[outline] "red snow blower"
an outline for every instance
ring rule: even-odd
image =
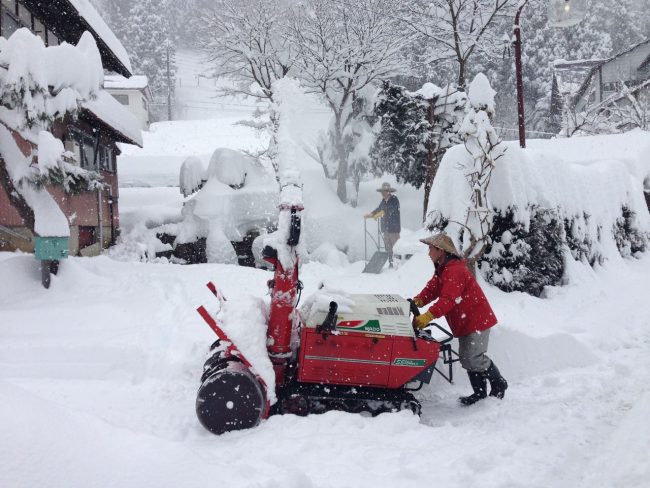
[[[296,307],[302,285],[298,278],[298,255],[296,251],[300,236],[302,205],[280,205],[288,224],[284,252],[289,251],[292,265],[285,268],[277,250],[270,246],[264,247],[263,258],[274,267],[274,278],[268,282],[271,294],[271,305],[267,331],[268,355],[274,367],[277,403],[270,405],[267,385],[203,306],[198,311],[218,337],[205,364],[196,402],[196,413],[202,425],[214,434],[254,427],[270,415],[290,413],[301,415],[337,410],[374,415],[408,409],[419,415],[422,406],[412,394],[430,381],[434,370],[452,382],[452,363],[458,360],[457,355],[451,348],[451,335],[435,323],[422,331],[414,329],[409,313],[419,314],[416,305],[399,296],[386,294],[348,295],[345,305],[331,300],[328,310],[314,310],[303,318]],[[446,373],[435,366],[440,357],[448,368]],[[220,294],[211,282],[207,285],[218,298]]]

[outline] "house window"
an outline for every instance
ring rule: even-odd
[[[124,94],[113,94],[113,96],[117,101],[123,105],[129,105],[129,96]]]
[[[18,9],[18,15],[20,20],[22,24],[31,30],[32,30],[33,26],[32,25],[32,15],[30,11],[25,8],[23,4],[19,4],[17,5]]]
[[[95,157],[95,149],[97,141],[95,137],[86,134],[77,129],[71,128],[69,131],[68,139],[65,147],[73,153],[83,169],[94,171],[98,171],[98,163]]]
[[[99,148],[99,157],[100,169],[105,171],[114,172],[114,164],[113,153],[112,149],[107,146],[100,145]]]
[[[59,44],[59,40],[57,36],[50,30],[48,30],[47,33],[47,45],[50,46],[55,46]]]
[[[7,10],[3,9],[2,13],[1,28],[1,35],[7,39],[17,30],[21,27],[20,22],[16,19],[14,14],[11,13]]]
[[[82,160],[82,168],[95,171],[97,170],[97,161],[96,159],[94,139],[89,137],[84,137],[83,151]]]
[[[76,165],[79,165],[81,161],[81,147],[78,141],[74,139],[69,137],[64,143],[65,150],[70,152],[73,154]]]

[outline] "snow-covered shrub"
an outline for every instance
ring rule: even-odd
[[[190,196],[201,188],[206,180],[206,172],[200,159],[195,156],[190,156],[182,163],[179,180],[180,190],[184,197]]]
[[[648,241],[648,236],[647,231],[645,234],[639,230],[635,213],[625,204],[621,209],[621,214],[616,220],[614,224],[613,232],[617,248],[620,254],[625,257],[632,256],[638,252],[642,252],[647,249]]]
[[[201,182],[201,188],[187,200],[183,206],[181,223],[163,225],[156,231],[175,236],[174,247],[180,246],[185,255],[197,256],[210,262],[237,263],[237,255],[231,243],[244,241],[251,232],[260,233],[276,228],[277,220],[278,187],[274,177],[269,174],[256,159],[238,151],[226,148],[218,148],[213,152],[207,171],[203,172],[200,161],[186,161],[187,165],[180,175],[186,177],[185,191]],[[197,249],[192,252],[193,244]]]
[[[561,284],[570,279],[567,270],[576,268],[566,263],[574,261],[591,267],[608,260],[632,256],[647,249],[650,233],[650,219],[643,192],[643,179],[650,170],[650,135],[638,131],[627,134],[544,141],[529,141],[529,147],[523,151],[515,142],[506,142],[507,150],[494,169],[487,195],[493,218],[486,252],[479,263],[479,268],[487,281],[506,291],[522,291],[539,296],[545,286]],[[461,249],[467,234],[463,219],[472,196],[464,169],[471,157],[465,147],[459,145],[450,149],[443,160],[432,190],[432,212],[428,215],[427,225],[430,231],[446,231]],[[623,154],[619,149],[623,147],[630,149]]]
[[[594,242],[594,238],[599,241],[602,234],[602,229],[599,225],[593,233],[590,229],[592,219],[588,213],[584,212],[580,215],[574,216],[572,218],[564,217],[564,230],[568,247],[574,260],[589,263],[592,267],[596,264],[602,264],[604,260],[602,253],[597,248],[597,242]]]
[[[530,219],[528,226],[515,221],[513,209],[506,209],[505,212],[495,213],[490,236],[491,241],[480,263],[480,270],[488,281],[505,291],[525,291],[538,297],[546,286],[559,284],[564,274],[564,261],[562,245],[563,239],[563,225],[556,210],[534,207],[529,209]]]

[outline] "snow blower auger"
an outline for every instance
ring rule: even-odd
[[[196,402],[196,410],[199,420],[206,429],[216,434],[253,427],[270,415],[290,413],[301,415],[336,410],[374,415],[408,409],[420,415],[421,405],[412,393],[430,381],[434,370],[452,382],[452,365],[457,356],[451,348],[451,335],[434,323],[422,332],[413,328],[409,313],[419,314],[416,306],[398,295],[382,294],[346,295],[344,304],[325,300],[326,307],[316,306],[323,301],[314,300],[304,319],[296,308],[302,286],[298,278],[298,248],[300,237],[302,203],[295,193],[287,195],[284,186],[281,197],[279,228],[263,251],[263,258],[274,267],[274,278],[268,282],[271,295],[271,304],[267,330],[267,350],[274,369],[277,401],[271,408],[268,399],[267,385],[205,309],[201,306],[198,311],[218,337],[206,362]],[[448,369],[447,375],[435,367],[440,355]],[[219,298],[217,289],[209,282],[210,289]]]

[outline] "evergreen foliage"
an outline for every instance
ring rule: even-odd
[[[621,215],[617,220],[613,230],[615,241],[620,254],[624,257],[634,256],[636,253],[645,251],[650,237],[639,232],[635,224],[635,214],[628,206],[624,205],[621,209]]]
[[[386,80],[383,84],[375,108],[376,115],[380,117],[381,129],[371,150],[372,168],[378,172],[395,175],[398,182],[411,184],[416,188],[420,188],[425,180],[429,162],[429,139],[432,133],[432,125],[429,121],[428,114],[429,103],[421,96],[411,94],[403,87]]]
[[[480,270],[488,281],[506,292],[521,291],[537,296],[541,295],[545,286],[559,285],[564,273],[563,238],[564,232],[563,223],[556,210],[537,207],[530,207],[530,223],[515,222],[514,209],[510,208],[501,213],[495,212],[491,234],[491,242],[480,264]]]

